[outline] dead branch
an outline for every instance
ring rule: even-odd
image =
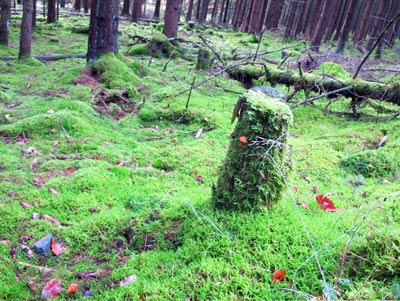
[[[224,61],[220,56],[213,48],[214,47],[211,47],[205,38],[201,35],[199,35],[199,37],[202,41],[206,47],[210,49],[221,64],[225,65],[225,62]]]

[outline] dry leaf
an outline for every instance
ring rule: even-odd
[[[134,274],[128,277],[125,277],[124,280],[119,283],[119,285],[120,287],[125,286],[136,281],[137,279],[137,275]]]
[[[57,140],[53,142],[53,147],[57,146],[59,144],[59,140],[58,142]]]
[[[195,139],[196,139],[200,138],[203,132],[203,128],[200,128],[197,133],[196,132]]]
[[[53,223],[59,225],[61,224],[60,221],[59,221],[56,219],[46,214],[44,214],[43,213],[42,218],[48,220]]]
[[[276,271],[272,274],[273,282],[279,281],[277,280],[282,281],[285,279],[286,273],[284,270],[281,269]]]
[[[69,283],[67,290],[67,294],[72,294],[77,292],[79,287],[80,286],[76,283],[71,283],[70,285]]]
[[[301,204],[303,208],[307,209],[308,211],[312,211],[311,210],[308,204],[304,203]]]
[[[28,259],[31,259],[35,257],[32,251],[29,247],[25,245],[21,245],[21,247],[22,251],[26,253]]]
[[[54,255],[58,256],[65,252],[66,248],[64,244],[62,243],[56,243],[54,239],[52,239],[51,246],[52,251]]]
[[[20,200],[20,205],[25,208],[29,208],[32,207],[31,205],[25,202],[21,201]]]
[[[53,194],[56,195],[58,195],[58,193],[55,189],[50,187],[49,189],[48,187],[48,191]]]
[[[48,282],[47,282],[42,291],[41,296],[44,298],[52,298],[57,296],[61,293],[62,289],[61,284],[61,280],[59,279],[53,279]]]

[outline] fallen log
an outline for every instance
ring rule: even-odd
[[[298,72],[291,70],[283,70],[279,69],[275,66],[265,64],[266,65],[257,65],[250,67],[239,67],[228,71],[229,75],[236,80],[244,79],[248,82],[254,79],[267,81],[273,86],[277,84],[282,84],[288,86],[293,86],[297,90],[303,90],[307,92],[328,93],[326,92],[337,91],[328,95],[327,98],[334,98],[340,96],[352,99],[354,103],[360,102],[365,99],[373,99],[398,105],[400,105],[400,83],[388,83],[372,82],[359,79],[350,79],[352,78],[339,79],[329,76],[302,72]]]
[[[86,59],[86,54],[64,54],[60,55],[35,55],[32,57],[43,62],[54,61],[64,59],[75,58],[84,59],[82,58]],[[19,58],[15,56],[6,56],[4,57],[0,57],[0,60],[7,61],[16,60]]]

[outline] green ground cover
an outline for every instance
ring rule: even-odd
[[[400,250],[399,211],[400,157],[400,120],[383,114],[352,119],[340,114],[323,114],[324,99],[293,109],[294,124],[290,131],[293,167],[282,199],[270,209],[255,213],[228,212],[212,209],[211,186],[216,182],[234,126],[230,122],[232,111],[240,93],[246,91],[239,83],[219,75],[193,91],[186,110],[188,93],[174,96],[189,87],[196,74],[196,83],[207,78],[211,73],[195,70],[197,50],[189,44],[181,56],[173,59],[138,54],[128,57],[130,40],[127,33],[148,36],[157,31],[156,27],[122,24],[120,38],[120,54],[95,64],[94,69],[104,75],[101,86],[92,89],[72,83],[87,67],[83,59],[69,59],[43,63],[36,60],[16,61],[0,61],[0,240],[0,296],[5,300],[37,300],[47,280],[60,278],[65,289],[69,283],[79,283],[79,291],[74,295],[61,294],[60,300],[80,299],[84,291],[93,290],[92,300],[270,300],[309,299],[320,296],[329,299],[399,299]],[[50,26],[41,21],[34,33],[33,54],[86,53],[87,36],[70,31],[75,26],[87,26],[87,19],[73,16]],[[258,47],[253,38],[240,33],[202,29],[191,31],[181,27],[180,35],[189,40],[204,31],[225,60],[233,56],[247,56]],[[23,244],[31,247],[35,241],[49,234],[66,245],[66,251],[57,257],[49,254],[28,259],[17,240],[31,234],[35,237]],[[263,39],[260,50],[272,52],[267,58],[280,60],[280,48],[292,46],[297,56],[303,49],[297,42],[283,41],[269,33]],[[18,55],[18,20],[14,19],[10,33],[11,45],[0,49],[0,56]],[[318,194],[327,194],[339,210],[335,212],[323,211],[315,199]],[[47,214],[61,222],[57,225],[46,219],[32,219],[32,213]],[[278,269],[286,270],[286,279],[273,283],[272,274]],[[349,105],[346,99],[331,104],[330,108],[339,111]],[[138,276],[136,282],[120,287],[120,281],[133,274]],[[116,102],[101,103],[102,91],[115,96]],[[50,272],[24,267],[23,263],[50,268]],[[78,272],[97,272],[94,276],[79,276]],[[376,113],[368,106],[360,111],[371,114]],[[386,134],[385,146],[375,150]],[[13,260],[9,250],[17,251],[17,259]],[[122,105],[118,102],[128,97],[131,101]],[[194,137],[202,127],[203,132],[199,139]],[[21,207],[21,200],[32,207]]]

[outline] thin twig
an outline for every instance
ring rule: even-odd
[[[189,103],[193,87],[194,84],[196,79],[196,75],[195,75],[192,81],[191,87],[189,93],[187,101],[185,106],[186,110],[188,109],[189,105]]]
[[[382,31],[382,32],[370,50],[361,62],[358,67],[352,78],[355,79],[356,79],[363,65],[367,60],[377,46],[381,41],[384,35],[392,24],[399,18],[400,18],[400,13],[391,20],[390,21]]]
[[[199,35],[199,37],[207,48],[209,48],[217,58],[220,63],[224,65],[225,65],[225,62],[224,61],[216,51],[210,46],[205,38],[201,35]]]
[[[336,90],[325,93],[314,97],[312,97],[303,101],[298,104],[297,104],[293,107],[297,107],[304,104],[315,101],[315,100],[326,97],[331,95],[340,94],[343,92],[351,90],[353,88],[350,86],[342,88]]]

